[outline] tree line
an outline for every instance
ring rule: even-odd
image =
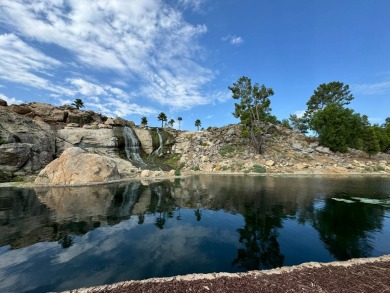
[[[305,134],[311,131],[317,134],[320,144],[327,147],[333,151],[345,152],[350,148],[366,151],[370,156],[379,152],[390,152],[390,117],[386,118],[385,123],[381,125],[376,124],[371,125],[366,115],[362,115],[346,107],[354,98],[347,85],[337,81],[319,85],[307,102],[307,109],[302,117],[292,114],[288,120],[278,121],[276,117],[271,114],[270,97],[275,93],[264,85],[252,84],[250,78],[243,76],[229,88],[233,98],[239,101],[235,106],[233,116],[240,119],[243,128],[242,135],[251,139],[253,146],[259,154],[263,151],[265,135],[273,124],[279,123]]]
[[[161,127],[164,127],[164,123],[165,121],[165,126],[169,127],[173,127],[175,123],[175,121],[174,119],[170,119],[168,122],[168,119],[165,113],[163,112],[161,112],[158,116],[157,118],[160,122],[161,120]],[[198,132],[201,125],[201,120],[196,118],[194,126],[198,128]],[[146,117],[142,117],[141,120],[141,125],[146,126],[148,123],[148,121]],[[179,116],[177,119],[178,123],[178,127],[180,131],[181,124],[181,120],[182,122],[183,118]]]

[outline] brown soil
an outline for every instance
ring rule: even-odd
[[[246,273],[230,274],[223,273],[219,274],[193,275],[181,276],[169,278],[153,279],[138,281],[131,281],[85,289],[74,290],[70,292],[108,292],[112,293],[129,292],[230,292],[350,292],[390,292],[390,254],[379,258],[361,259],[344,262],[337,262],[324,264],[316,263],[308,263],[297,266],[283,268],[266,271],[254,271]]]

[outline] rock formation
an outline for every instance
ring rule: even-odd
[[[35,181],[38,184],[52,184],[56,185],[75,184],[82,184],[96,182],[107,182],[119,179],[121,178],[115,161],[107,156],[99,156],[101,155],[87,153],[80,148],[73,147],[64,151],[60,157],[49,164],[41,171]]]
[[[56,107],[48,104],[36,103],[9,106],[5,101],[0,101],[0,181],[15,176],[34,175],[69,148],[77,147],[91,153],[110,157],[114,161],[121,177],[140,175],[141,171],[123,159],[128,158],[129,142],[124,138],[125,127],[130,127],[135,135],[140,141],[141,156],[150,166],[138,164],[140,168],[162,169],[167,171],[180,168],[181,174],[197,172],[233,172],[248,173],[254,172],[281,173],[345,173],[390,172],[390,154],[379,154],[369,158],[363,151],[351,150],[344,154],[334,153],[326,147],[320,146],[316,139],[310,138],[279,125],[272,127],[272,132],[266,134],[265,151],[261,155],[253,152],[249,140],[241,137],[241,128],[239,124],[225,126],[220,128],[210,127],[204,131],[193,132],[179,131],[168,128],[136,127],[133,123],[117,117],[111,118],[89,111],[83,111],[67,106]],[[163,176],[157,171],[143,176],[150,177]]]
[[[19,172],[21,175],[39,170],[52,161],[55,156],[55,136],[54,132],[49,125],[43,122],[31,119],[7,110],[8,107],[0,107],[0,168],[9,172]]]

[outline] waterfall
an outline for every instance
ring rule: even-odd
[[[132,128],[125,126],[123,131],[123,135],[125,140],[125,149],[127,157],[129,160],[134,161],[143,165],[145,165],[145,164],[140,156],[140,143]]]
[[[157,127],[157,132],[159,139],[159,147],[155,152],[157,155],[158,156],[162,153],[163,145],[163,140],[158,128]]]

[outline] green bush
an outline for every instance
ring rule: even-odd
[[[181,174],[180,169],[175,169],[175,171],[174,175],[177,176],[181,176]]]
[[[252,172],[259,173],[264,173],[266,172],[266,168],[263,166],[256,164],[254,166],[253,164],[252,171]]]
[[[191,169],[193,171],[199,171],[200,170],[199,166],[192,166]]]

